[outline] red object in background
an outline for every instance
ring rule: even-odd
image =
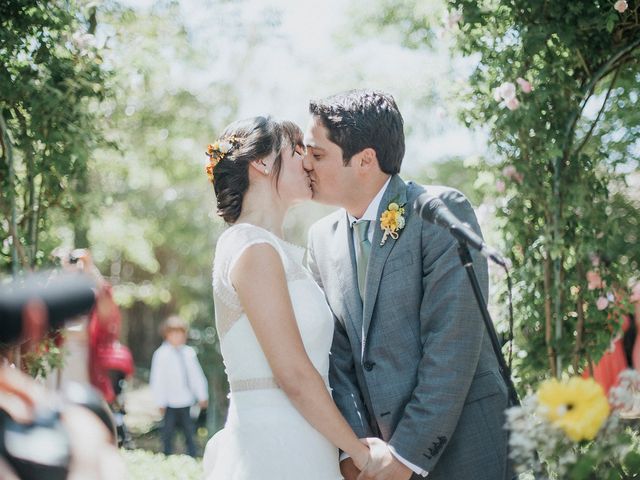
[[[618,384],[618,377],[621,372],[630,367],[624,350],[623,337],[615,339],[610,347],[593,367],[593,377],[603,388],[607,396],[610,389]],[[623,322],[622,330],[625,332],[630,328],[630,321],[629,317],[625,316]],[[582,377],[586,378],[590,377],[589,369],[584,369]],[[636,338],[636,346],[640,344]]]
[[[91,383],[100,391],[107,402],[112,403],[116,397],[109,371],[123,372],[126,376],[132,375],[134,371],[133,359],[130,351],[118,341],[121,327],[121,317],[119,309],[113,298],[112,288],[109,284],[102,286],[97,296],[96,305],[90,315],[89,326],[89,373]]]

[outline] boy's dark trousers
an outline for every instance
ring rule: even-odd
[[[173,451],[173,440],[174,434],[177,428],[181,429],[184,435],[188,455],[195,457],[196,452],[194,440],[194,436],[195,430],[193,421],[190,416],[190,407],[175,408],[167,407],[165,411],[163,428],[162,433],[162,437],[165,455],[170,455]]]

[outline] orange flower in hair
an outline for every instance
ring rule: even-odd
[[[207,148],[206,154],[209,158],[209,163],[206,165],[205,170],[211,182],[214,180],[214,169],[220,161],[221,161],[235,148],[239,145],[239,139],[233,135],[229,137],[226,137],[212,144],[209,144]]]

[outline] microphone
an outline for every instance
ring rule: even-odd
[[[499,252],[486,244],[482,238],[473,231],[470,227],[459,220],[448,208],[440,198],[432,196],[427,193],[423,193],[417,197],[414,203],[414,209],[418,211],[422,219],[429,222],[446,228],[459,242],[464,243],[479,251],[482,255],[507,269],[506,262]]]

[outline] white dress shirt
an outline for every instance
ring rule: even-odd
[[[347,212],[350,227],[361,221],[370,221],[369,230],[368,228],[367,235],[370,243],[373,244],[373,237],[378,220],[377,216],[380,204],[392,177],[388,179],[373,199],[365,211],[361,218],[358,219]],[[403,464],[417,474],[424,477],[428,476],[428,472],[400,456],[392,446],[388,445],[390,452]],[[341,461],[349,457],[346,453],[342,453],[339,460]],[[355,242],[355,236],[352,234],[352,241]]]
[[[176,408],[189,407],[197,401],[203,401],[208,400],[207,380],[198,361],[196,353],[192,347],[185,345],[175,347],[166,341],[153,353],[150,376],[150,385],[155,403],[161,408],[171,407]]]

